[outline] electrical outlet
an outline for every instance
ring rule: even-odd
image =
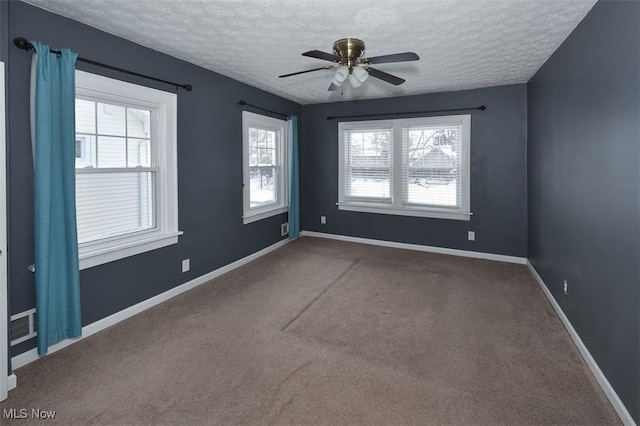
[[[563,287],[564,294],[567,295],[568,293],[568,284],[567,280],[564,280]]]
[[[288,235],[289,231],[289,226],[288,222],[281,224],[281,236],[285,236]]]
[[[189,271],[190,269],[190,259],[184,259],[182,262],[182,271],[183,273]]]
[[[326,224],[326,216],[321,216],[320,219],[321,224]]]
[[[471,241],[475,241],[475,231],[468,231],[468,240]]]

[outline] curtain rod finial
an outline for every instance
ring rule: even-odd
[[[27,40],[25,38],[19,37],[13,40],[15,46],[19,48],[24,50],[28,50],[33,49],[33,45]]]

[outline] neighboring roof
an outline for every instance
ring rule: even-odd
[[[446,153],[436,146],[419,159],[411,164],[411,166],[416,167],[441,168],[449,168],[455,166],[455,157],[452,156]]]

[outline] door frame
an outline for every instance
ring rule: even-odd
[[[6,128],[5,77],[5,63],[0,60],[0,171],[0,275],[0,401],[7,399],[8,395],[9,379],[8,314],[8,285],[7,262],[7,231],[8,231],[6,219],[7,214],[6,193],[7,166],[6,159]]]

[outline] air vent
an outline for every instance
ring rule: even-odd
[[[12,316],[10,326],[10,337],[12,346],[32,338],[36,336],[36,312],[35,308]]]
[[[30,326],[29,316],[24,316],[15,320],[11,321],[11,340],[12,342],[27,336],[31,333]]]

